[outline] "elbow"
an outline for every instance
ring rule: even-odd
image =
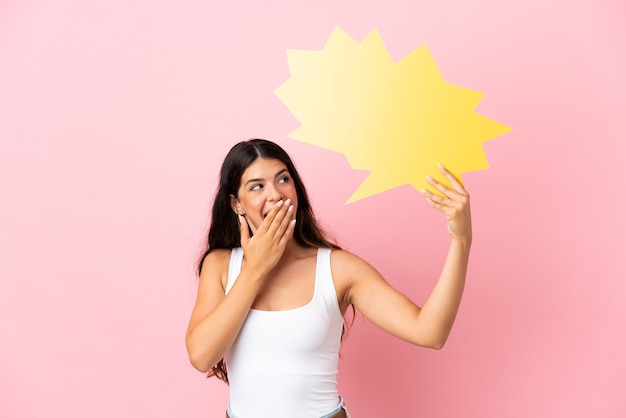
[[[417,344],[423,347],[435,350],[441,350],[445,345],[447,341],[451,331],[450,327],[440,326],[435,327],[430,327],[422,332],[420,334]]]
[[[446,341],[445,340],[442,340],[438,341],[434,341],[432,342],[428,345],[425,347],[435,350],[441,350],[444,346]]]
[[[432,339],[430,343],[429,348],[436,350],[441,350],[445,345],[447,341],[450,334],[448,330],[447,332],[444,332]]]
[[[428,338],[422,339],[419,341],[415,342],[415,344],[422,347],[431,349],[436,350],[441,350],[445,345],[447,340],[447,336],[442,335],[440,336],[431,336]]]
[[[199,350],[195,350],[189,347],[187,347],[189,359],[192,366],[197,370],[203,373],[209,372],[215,365],[219,360],[214,361],[212,357],[207,355],[207,353]]]
[[[189,357],[191,365],[197,370],[203,373],[207,373],[212,367],[206,362],[198,358],[191,355]]]
[[[194,356],[190,354],[189,356],[190,362],[194,368],[200,372],[205,373],[205,374],[209,372],[219,363],[220,359],[215,360],[212,358],[208,358],[204,356]]]

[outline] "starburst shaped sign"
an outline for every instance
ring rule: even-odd
[[[458,178],[460,173],[488,168],[482,143],[511,129],[473,111],[485,94],[450,84],[444,81],[426,45],[422,45],[397,62],[392,61],[378,32],[374,30],[360,44],[340,29],[336,28],[322,51],[287,50],[291,78],[276,89],[275,93],[301,123],[301,127],[287,135],[294,139],[345,154],[353,169],[370,171],[369,175],[349,199],[347,204],[407,183],[419,190],[430,187],[424,178],[428,174],[447,184],[436,165],[441,162]]]

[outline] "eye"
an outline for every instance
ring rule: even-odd
[[[284,177],[280,177],[278,182],[281,183],[287,183],[289,181],[289,177],[287,176],[282,176]]]
[[[260,184],[253,184],[250,189],[251,191],[255,191],[260,190],[263,186]]]

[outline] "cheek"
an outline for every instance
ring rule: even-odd
[[[253,233],[256,232],[256,231],[261,224],[263,220],[261,216],[259,215],[255,215],[251,216],[249,213],[246,217],[247,222],[250,228]]]

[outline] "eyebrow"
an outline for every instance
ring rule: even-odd
[[[262,182],[266,180],[262,178],[252,178],[254,179],[250,179],[244,184],[248,185],[249,183],[258,182]],[[278,177],[286,172],[288,173],[290,171],[286,168],[284,168],[275,174],[274,178]]]

